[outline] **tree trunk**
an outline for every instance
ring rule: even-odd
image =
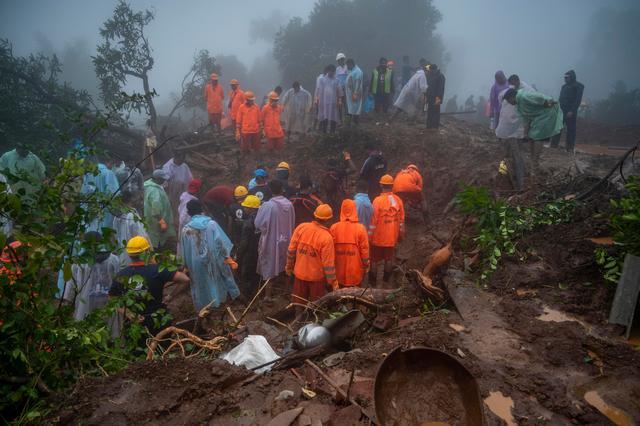
[[[153,95],[150,90],[148,76],[146,70],[142,75],[142,79],[145,99],[148,105],[150,118],[151,128],[156,136],[159,134],[157,127],[157,114],[153,100]]]

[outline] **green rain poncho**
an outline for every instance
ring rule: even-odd
[[[173,224],[173,215],[170,203],[163,187],[159,185],[150,179],[144,182],[144,215],[147,226],[147,230],[153,247],[157,248],[165,243],[167,238],[175,235],[175,230]],[[159,223],[160,219],[164,219],[169,228],[165,232],[161,232]]]
[[[563,115],[557,103],[550,107],[545,107],[544,103],[548,101],[552,101],[552,98],[537,92],[532,92],[523,90],[519,90],[516,95],[517,111],[522,118],[524,123],[530,123],[528,137],[534,140],[543,140],[551,137],[561,132],[563,125]]]
[[[45,167],[39,158],[34,154],[30,152],[24,157],[20,156],[15,149],[4,154],[0,157],[0,172],[4,173],[11,186],[13,192],[17,192],[22,188],[27,195],[33,194],[38,188],[33,185],[41,184],[45,177]],[[24,180],[15,180],[16,178],[8,175],[19,175],[25,173],[32,182],[28,182]]]

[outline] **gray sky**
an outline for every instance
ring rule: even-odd
[[[553,96],[557,96],[564,72],[575,67],[580,81],[579,62],[583,54],[583,41],[591,15],[603,6],[619,7],[637,4],[636,0],[433,0],[444,16],[438,28],[452,59],[446,68],[448,96],[457,93],[464,99],[470,92],[476,95],[488,93],[495,71],[502,68],[506,74],[517,73],[524,80]],[[250,43],[248,28],[251,20],[266,17],[274,9],[281,9],[286,15],[307,17],[314,0],[252,0],[236,1],[210,0],[170,1],[132,0],[133,9],[149,8],[156,11],[156,18],[149,27],[149,37],[155,52],[156,63],[152,75],[152,83],[164,101],[169,92],[176,90],[196,51],[205,48],[212,53],[234,54],[250,68],[254,59],[271,47],[265,42]],[[99,41],[98,29],[113,10],[116,1],[75,0],[0,0],[0,36],[12,40],[16,54],[28,54],[38,47],[36,34],[41,33],[49,39],[57,50],[74,39],[84,39],[90,47]],[[585,97],[602,97],[610,91],[611,79],[604,81],[583,81],[587,87]],[[631,45],[622,48],[638,51],[640,47]],[[401,24],[389,22],[400,30]],[[391,57],[392,53],[382,52]]]

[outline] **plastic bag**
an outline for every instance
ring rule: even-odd
[[[278,354],[273,350],[263,335],[250,335],[245,338],[241,344],[222,356],[223,359],[232,364],[245,367],[250,369],[280,358]],[[270,370],[274,364],[271,364],[256,370],[256,373],[263,373]]]
[[[305,349],[312,348],[329,342],[331,338],[330,332],[325,327],[315,324],[307,324],[298,331],[298,342],[301,347]]]

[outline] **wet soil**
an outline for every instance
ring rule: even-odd
[[[447,288],[453,300],[441,304],[430,303],[400,271],[395,273],[393,283],[404,290],[382,310],[365,312],[369,323],[378,315],[388,318],[386,332],[367,327],[352,338],[344,356],[326,367],[322,362],[326,355],[313,360],[363,407],[369,415],[373,415],[373,380],[379,363],[397,347],[429,346],[454,356],[476,377],[483,400],[499,392],[514,402],[507,410],[517,424],[609,424],[610,420],[584,398],[586,392],[595,391],[601,400],[639,424],[640,420],[640,353],[621,340],[616,329],[605,324],[615,288],[605,283],[593,260],[594,243],[588,238],[607,236],[606,214],[614,188],[608,189],[580,206],[572,223],[543,227],[518,241],[519,257],[504,259],[486,288],[477,286],[474,271],[465,272],[464,259],[473,257],[473,247],[455,244],[449,271],[437,277],[434,284]],[[508,179],[497,172],[505,151],[486,128],[444,117],[444,127],[436,132],[401,122],[390,125],[367,121],[359,131],[349,131],[331,139],[311,137],[290,143],[285,153],[241,156],[234,144],[225,142],[197,150],[211,162],[191,168],[209,184],[239,184],[239,177],[247,180],[258,162],[273,170],[279,161],[289,161],[294,183],[302,172],[320,177],[329,158],[338,158],[343,149],[349,150],[357,166],[365,159],[364,141],[379,139],[391,170],[395,172],[409,161],[423,169],[430,213],[426,225],[418,212],[408,210],[407,237],[397,252],[402,269],[422,268],[431,253],[449,240],[464,221],[449,204],[463,182],[487,186],[497,195],[523,204],[579,192],[604,175],[616,158],[579,153],[574,157],[559,150],[543,150],[542,169],[520,194],[512,190]],[[43,423],[72,424],[265,424],[276,415],[296,407],[304,408],[294,424],[366,424],[366,418],[346,404],[314,370],[304,365],[255,377],[248,371],[217,360],[176,358],[168,360],[138,363],[111,377],[83,379],[69,395],[58,395],[54,401],[60,407]],[[250,321],[263,320],[287,305],[287,283],[281,282],[273,305],[262,304],[246,318]],[[168,301],[175,318],[184,319],[194,316],[188,295]],[[398,388],[393,397],[420,403],[420,389]],[[487,425],[505,424],[487,405],[484,410]],[[464,424],[451,417],[427,420]],[[275,338],[272,343],[277,351],[282,350],[283,340]],[[315,391],[316,397],[304,397],[302,387]],[[462,229],[463,236],[472,237],[472,226]],[[240,313],[244,306],[238,302],[231,309]],[[278,331],[289,334],[284,327],[270,323]],[[293,396],[281,397],[284,390],[292,391]],[[348,179],[349,193],[355,183]]]

